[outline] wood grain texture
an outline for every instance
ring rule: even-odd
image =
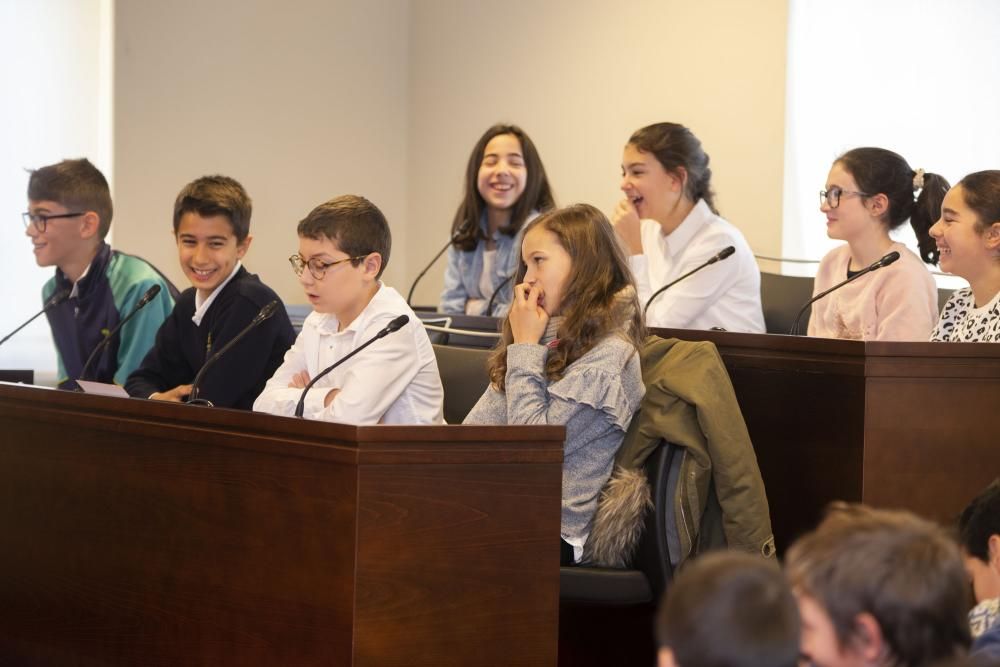
[[[391,609],[399,618],[422,616],[421,647],[429,656],[444,655],[457,637],[452,624],[465,621],[465,635],[492,634],[496,644],[513,647],[515,657],[546,647],[555,654],[558,597],[558,522],[563,428],[354,427],[228,411],[0,385],[0,664],[70,665],[379,665],[381,655],[409,656],[408,664],[445,664],[418,660],[372,609]],[[443,581],[462,581],[461,561],[449,549],[448,535],[456,544],[483,543],[470,570],[495,574],[508,593],[503,604],[480,604],[483,589]],[[539,621],[535,641],[518,654],[519,626],[510,617]],[[424,591],[423,595],[380,595],[378,581],[389,582],[388,592]],[[382,552],[415,555],[393,566]],[[376,521],[372,517],[408,517],[406,521]],[[360,558],[386,558],[385,563],[363,563]]]

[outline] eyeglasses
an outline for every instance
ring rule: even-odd
[[[825,201],[830,208],[838,208],[842,195],[855,195],[863,197],[872,196],[867,193],[856,191],[849,191],[841,189],[838,185],[826,190],[819,191],[820,201],[821,207]]]
[[[33,223],[39,233],[44,233],[46,229],[48,221],[54,219],[75,217],[85,215],[85,212],[77,212],[51,215],[45,214],[35,214],[28,212],[23,212],[22,219],[26,230]]]
[[[341,259],[331,262],[325,262],[315,257],[305,261],[299,254],[294,254],[288,258],[294,272],[299,276],[308,267],[310,274],[317,280],[322,280],[329,268],[345,262],[363,260],[368,255],[363,255]]]

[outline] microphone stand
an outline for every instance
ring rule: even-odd
[[[273,300],[264,306],[248,325],[206,361],[196,375],[192,384],[192,388],[186,403],[196,405],[202,405],[210,407],[215,407],[210,400],[198,398],[200,383],[207,369],[211,366],[248,333],[273,315],[279,304],[279,300]]]
[[[116,325],[94,349],[83,366],[79,379],[86,380],[88,370],[100,351],[106,347],[122,327],[153,299],[157,296],[161,289],[160,285],[156,284],[149,288],[130,313]]]
[[[2,339],[0,339],[0,345],[1,345],[41,315],[46,312],[51,308],[67,300],[70,294],[69,290],[64,289],[52,296],[42,309],[30,318],[8,334]]]
[[[423,277],[442,255],[470,225],[471,220],[466,220],[466,222],[452,235],[447,243],[438,251],[427,265],[417,276],[413,282],[408,293],[406,301],[407,305],[412,307],[412,299],[416,286]]]
[[[655,291],[647,301],[643,310],[643,317],[645,318],[647,312],[652,302],[663,292],[674,285],[706,267],[719,261],[725,259],[735,253],[735,248],[732,246],[728,246],[701,265],[679,277]]]

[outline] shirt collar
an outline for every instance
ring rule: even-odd
[[[312,323],[307,320],[304,325],[313,324],[320,335],[343,335],[349,333],[354,335],[365,330],[373,316],[379,314],[378,303],[386,297],[386,288],[381,280],[378,280],[378,289],[370,301],[358,316],[342,331],[338,331],[339,321],[333,313],[323,313]]]
[[[241,261],[237,261],[233,269],[227,278],[219,285],[213,291],[209,296],[203,299],[200,292],[196,289],[195,296],[195,311],[191,319],[199,327],[208,310],[216,299],[218,295],[240,270],[242,266]]]
[[[68,298],[75,298],[79,296],[80,286],[83,280],[88,274],[92,264],[88,264],[79,278],[73,283],[71,292]]]
[[[703,199],[700,199],[677,228],[668,235],[662,237],[668,253],[671,257],[684,249],[713,216],[711,210]]]

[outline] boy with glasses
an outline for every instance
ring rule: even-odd
[[[362,197],[345,194],[318,206],[298,224],[299,251],[289,259],[314,310],[303,322],[302,330],[280,367],[254,403],[254,410],[291,417],[307,384],[321,372],[365,343],[402,314],[410,319],[401,329],[379,340],[320,379],[305,397],[303,417],[352,424],[442,424],[443,391],[433,349],[425,330],[399,293],[379,280],[389,258],[391,235],[385,218],[379,209]]]
[[[102,173],[86,159],[77,159],[43,167],[30,173],[28,188],[29,209],[23,216],[27,236],[31,239],[38,266],[56,266],[55,276],[43,286],[43,302],[47,303],[56,292],[69,292],[69,298],[48,309],[46,313],[57,349],[59,387],[74,389],[78,378],[122,385],[152,345],[157,329],[170,312],[176,290],[160,272],[145,260],[113,250],[104,240],[110,228],[113,210],[108,184]],[[86,378],[81,377],[87,360],[112,329],[131,313],[143,296],[154,285],[160,285],[161,292],[125,324],[87,368]]]
[[[232,178],[217,175],[202,177],[185,186],[175,199],[173,225],[181,267],[192,286],[181,294],[170,316],[159,329],[155,344],[136,371],[129,377],[125,388],[131,396],[177,402],[188,400],[192,391],[192,382],[207,360],[238,336],[269,303],[276,301],[278,305],[273,314],[250,330],[204,374],[197,389],[198,398],[214,406],[249,410],[267,380],[280,365],[284,354],[294,341],[295,335],[287,313],[275,293],[241,265],[251,243],[250,226],[252,202],[242,185]]]

